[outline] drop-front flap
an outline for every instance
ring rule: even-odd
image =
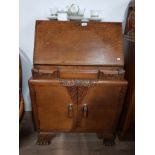
[[[124,62],[123,52],[122,39],[122,34],[121,23],[116,23],[94,22],[83,23],[79,22],[74,22],[42,21],[37,21],[36,24],[35,38],[34,57],[34,64],[62,65],[92,65],[115,66],[123,66]]]

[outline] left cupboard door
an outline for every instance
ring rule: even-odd
[[[62,131],[66,132],[71,131],[75,128],[76,128],[76,122],[77,108],[77,104],[73,104],[70,96],[68,92],[66,87],[60,85],[59,81],[57,80],[36,80],[30,79],[29,81],[30,95],[31,95],[32,109],[36,127],[39,132],[53,132]]]

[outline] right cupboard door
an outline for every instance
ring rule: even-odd
[[[98,81],[96,85],[96,86],[91,87],[87,88],[87,92],[85,96],[81,102],[78,107],[78,129],[84,131],[94,132],[98,131],[99,132],[106,131],[111,132],[115,131],[122,108],[127,86],[127,81],[123,80],[125,81]],[[79,86],[78,94],[81,94],[80,90],[81,91],[84,89],[86,90],[86,88],[81,88]]]

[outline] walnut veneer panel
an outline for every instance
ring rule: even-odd
[[[90,132],[95,131],[105,131],[103,130],[114,132],[116,127],[117,122],[122,108],[124,97],[126,91],[127,85],[127,81],[99,81],[93,86],[88,87],[86,86],[79,86],[75,87],[69,86],[62,86],[58,80],[30,80],[30,85],[34,93],[32,97],[32,102],[35,109],[37,111],[36,116],[36,120],[38,123],[38,131],[86,131]],[[87,117],[84,116],[83,109],[84,104],[87,104],[88,111]],[[68,115],[68,104],[72,104],[72,114]],[[67,89],[71,88],[70,93]]]
[[[122,66],[124,62],[123,57],[122,37],[121,33],[122,29],[121,27],[121,23],[107,23],[91,22],[87,23],[87,26],[81,26],[81,22],[65,22],[43,21],[37,21],[36,24],[35,40],[34,57],[34,64],[41,64],[72,65],[113,65]],[[121,60],[117,60],[118,57]]]
[[[66,90],[65,88],[58,86],[48,86],[46,83],[43,87],[37,86],[35,88],[36,96],[36,100],[38,108],[38,113],[39,125],[40,131],[59,131],[57,130],[64,131],[69,131],[75,128],[75,118],[77,105],[73,105],[73,114],[72,118],[68,117],[68,105],[72,102],[69,95]]]
[[[87,131],[92,130],[92,131],[99,130],[104,130],[114,132],[117,126],[117,125],[122,107],[123,103],[123,101],[127,86],[127,82],[125,81],[121,81],[117,82],[114,82],[112,85],[111,82],[106,83],[102,82],[98,85],[95,87],[88,89],[87,95],[85,97],[79,107],[78,111],[80,115],[79,122],[79,128],[80,128]],[[88,109],[87,116],[86,118],[83,114],[83,111],[81,110],[86,103]]]

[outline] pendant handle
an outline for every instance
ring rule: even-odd
[[[68,117],[72,117],[73,115],[73,106],[74,105],[70,104],[68,106]]]
[[[88,116],[88,106],[89,105],[85,104],[83,106],[83,115],[86,119]]]

